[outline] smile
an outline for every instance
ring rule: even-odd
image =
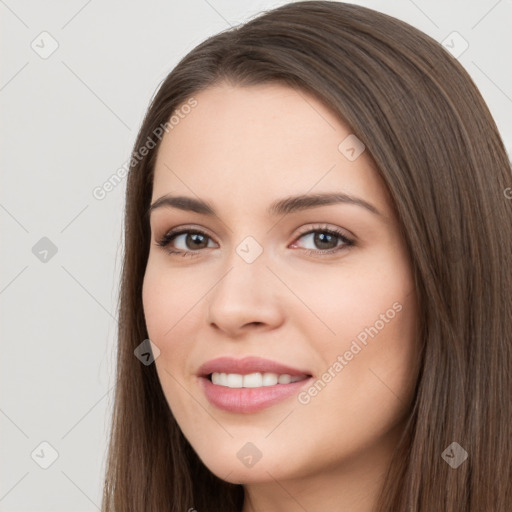
[[[272,386],[279,384],[288,384],[300,381],[308,378],[308,375],[296,376],[292,376],[288,374],[280,374],[268,372],[264,373],[259,372],[243,375],[242,374],[213,372],[210,376],[211,382],[216,385],[232,388],[256,388]]]
[[[222,410],[237,413],[251,413],[260,411],[299,393],[306,385],[310,384],[313,377],[307,370],[292,367],[269,359],[251,356],[240,359],[224,356],[207,362],[198,369],[196,374],[202,389],[208,401],[215,407]]]

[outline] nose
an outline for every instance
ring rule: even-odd
[[[270,270],[266,267],[266,262],[261,259],[249,264],[243,261],[233,262],[229,269],[223,275],[207,296],[208,305],[207,322],[213,328],[222,332],[227,337],[239,337],[254,329],[264,330],[277,328],[283,321],[284,299],[281,295],[283,286]]]

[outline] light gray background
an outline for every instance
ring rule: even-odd
[[[101,185],[127,161],[143,115],[156,88],[181,57],[208,36],[253,17],[257,12],[287,3],[283,1],[259,1],[195,0],[187,2],[98,0],[46,1],[0,0],[2,64],[0,78],[2,185],[0,189],[0,215],[2,238],[0,288],[2,341],[0,415],[1,438],[0,511],[94,511],[99,509],[113,392],[116,332],[116,307],[122,251],[125,179],[101,201],[91,195],[94,188]],[[512,150],[512,74],[510,65],[512,0],[408,0],[355,2],[403,19],[441,42],[456,30],[470,46],[458,57],[478,85],[497,122],[508,149]],[[56,246],[56,254],[44,253],[45,236]],[[46,470],[39,465],[52,462],[52,448],[40,443],[49,443],[59,456]],[[452,37],[454,49],[460,51],[464,41]],[[46,56],[56,42],[59,48]]]

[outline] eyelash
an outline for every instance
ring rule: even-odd
[[[303,249],[307,255],[318,255],[322,257],[326,257],[356,244],[355,242],[347,237],[339,230],[322,226],[312,229],[310,229],[301,233],[297,236],[296,241],[306,235],[313,233],[325,233],[338,237],[344,244],[331,249],[323,250]],[[174,250],[166,247],[178,236],[184,234],[199,234],[204,236],[209,239],[212,239],[208,234],[200,230],[189,228],[191,229],[183,229],[172,230],[167,233],[155,244],[160,247],[165,248],[168,254],[186,257],[194,257],[199,255],[198,253],[202,252],[201,249],[193,251]]]

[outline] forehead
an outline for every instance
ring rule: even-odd
[[[371,198],[380,209],[386,211],[388,200],[385,188],[369,157],[364,152],[352,162],[340,151],[339,144],[352,134],[336,114],[311,95],[280,84],[268,84],[245,87],[236,87],[222,84],[193,95],[197,103],[163,138],[156,161],[153,188],[153,200],[167,193],[196,195],[214,202],[229,200],[237,201],[240,207],[263,201],[265,205],[273,197],[310,192],[341,191]]]

